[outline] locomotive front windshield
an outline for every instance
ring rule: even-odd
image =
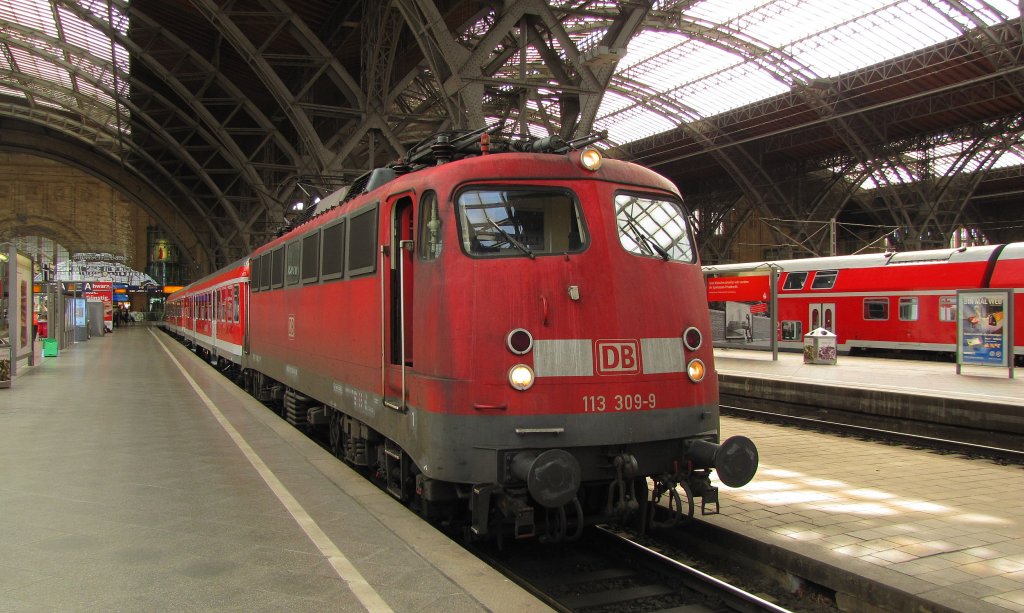
[[[696,261],[688,224],[682,213],[679,204],[673,201],[630,194],[617,194],[615,198],[616,218],[620,243],[628,252],[640,255],[658,257],[663,259],[690,263]]]
[[[533,257],[541,255],[573,253],[581,251],[587,242],[586,229],[574,196],[571,192],[562,189],[542,188],[475,188],[461,192],[457,204],[463,249],[468,255],[480,257]]]

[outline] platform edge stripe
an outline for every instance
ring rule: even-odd
[[[346,584],[362,605],[372,612],[388,613],[392,610],[383,599],[365,579],[307,512],[209,398],[155,332],[149,330],[207,408],[222,427],[293,518],[296,523],[319,550],[337,574]]]

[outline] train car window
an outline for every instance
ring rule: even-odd
[[[864,298],[863,318],[866,320],[889,320],[889,298]]]
[[[820,270],[815,273],[811,286],[811,289],[831,289],[834,285],[837,278],[838,270]]]
[[[287,244],[286,249],[285,278],[285,284],[289,286],[298,284],[300,277],[300,270],[302,254],[302,243],[299,241],[294,241]]]
[[[532,257],[540,255],[575,253],[583,250],[587,242],[587,236],[582,216],[573,194],[565,189],[538,188],[476,188],[464,191],[457,198],[458,217],[463,250],[469,255],[476,257]]]
[[[616,218],[620,243],[628,251],[634,254],[690,263],[695,261],[695,254],[690,236],[689,226],[679,204],[670,200],[627,194],[616,194],[615,199]]]
[[[272,266],[271,264],[272,254],[269,252],[261,256],[261,275],[260,280],[261,290],[266,290],[270,289],[271,283],[271,270]]]
[[[352,216],[349,222],[349,229],[347,259],[347,275],[353,276],[371,273],[376,271],[377,237],[377,207],[375,205],[369,209]]]
[[[272,264],[271,287],[276,289],[277,288],[283,287],[284,277],[285,251],[283,247],[278,247],[272,251]]]
[[[899,321],[918,321],[918,297],[901,297],[899,300]]]
[[[806,281],[808,274],[807,272],[792,272],[788,273],[782,289],[785,290],[798,290],[802,289]]]
[[[256,292],[260,291],[260,265],[261,259],[258,257],[253,257],[250,262],[250,285],[251,291]]]
[[[342,278],[344,270],[345,236],[346,223],[344,219],[323,229],[321,251],[320,276],[323,281]]]
[[[235,283],[233,289],[233,323],[239,323],[240,319],[240,284]]]
[[[425,191],[420,199],[419,216],[419,231],[418,236],[419,256],[421,260],[429,261],[437,259],[440,255],[442,247],[441,228],[442,224],[438,209],[438,202],[434,191]]]
[[[318,280],[319,264],[319,231],[302,238],[302,253],[301,278],[304,283],[314,283]]]
[[[956,296],[939,296],[939,320],[945,322],[954,322],[957,318],[957,301]]]
[[[781,321],[781,328],[782,340],[787,341],[798,340],[802,340],[802,322],[794,320]]]

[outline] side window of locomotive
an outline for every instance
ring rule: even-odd
[[[918,321],[918,297],[901,297],[899,300],[899,321]]]
[[[354,276],[372,273],[376,271],[377,237],[377,208],[375,204],[373,207],[352,216],[349,221],[349,229],[347,259],[347,272],[348,276]]]
[[[344,219],[324,228],[322,235],[320,258],[320,278],[324,281],[338,279],[343,276],[344,270],[345,236],[346,223]]]
[[[285,251],[283,247],[278,247],[272,251],[272,264],[271,287],[275,289],[278,288],[283,287],[284,277]]]
[[[802,289],[806,281],[808,274],[807,272],[793,272],[788,273],[782,289],[785,290],[798,290]]]
[[[319,231],[302,238],[302,251],[301,278],[304,283],[314,283],[318,280],[319,260]]]
[[[260,265],[261,259],[258,257],[253,257],[250,262],[250,290],[257,293],[260,289]]]
[[[889,298],[865,298],[863,305],[863,316],[865,320],[889,320]]]
[[[838,272],[837,270],[820,270],[815,273],[811,286],[811,289],[830,289],[834,286]]]
[[[442,248],[441,230],[442,224],[438,208],[438,202],[434,191],[426,191],[420,199],[419,216],[419,227],[418,238],[419,256],[421,260],[429,261],[437,259],[440,255]]]
[[[695,261],[695,255],[690,236],[689,226],[678,203],[668,200],[629,194],[616,194],[615,199],[616,219],[620,243],[629,252],[634,254],[682,262],[691,263]]]
[[[457,200],[458,219],[463,250],[473,257],[530,257],[541,255],[574,253],[582,251],[587,242],[586,229],[574,196],[568,190],[548,188],[476,188],[462,191]]]
[[[260,267],[261,273],[260,282],[261,290],[269,290],[271,285],[272,254],[268,252],[261,256],[261,262]]]
[[[286,248],[285,271],[285,285],[290,286],[298,284],[300,277],[300,269],[302,254],[302,242],[297,240],[287,244]]]

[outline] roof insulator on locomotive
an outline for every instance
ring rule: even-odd
[[[436,141],[431,146],[431,150],[434,155],[436,161],[436,165],[441,165],[451,161],[454,157],[455,149],[446,134],[437,135]]]
[[[480,139],[479,143],[481,155],[485,155],[489,154],[490,142],[490,133],[485,132],[480,135]]]

